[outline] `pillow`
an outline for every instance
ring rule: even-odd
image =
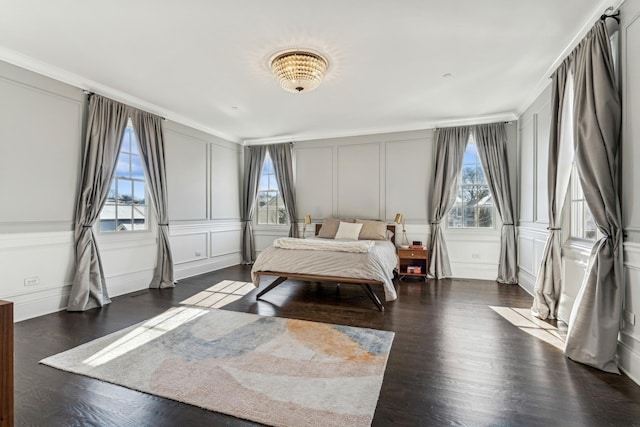
[[[357,220],[355,222],[363,224],[363,225],[358,238],[361,240],[385,240],[387,228],[386,223],[381,221],[363,220]]]
[[[352,223],[340,222],[337,232],[334,239],[342,239],[357,240],[361,230],[364,224]]]
[[[340,224],[340,220],[333,218],[325,218],[321,227],[318,233],[317,237],[322,238],[334,239],[337,232]]]

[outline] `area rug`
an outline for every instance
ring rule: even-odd
[[[60,369],[252,421],[275,426],[369,426],[373,418],[394,333],[386,331],[335,325],[195,307],[177,307],[147,321],[122,330],[45,359],[41,363]]]

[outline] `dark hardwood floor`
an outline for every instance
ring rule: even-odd
[[[399,300],[386,304],[386,312],[380,313],[359,286],[342,285],[337,294],[335,285],[286,282],[264,296],[265,301],[255,302],[256,290],[223,309],[387,330],[396,332],[373,422],[373,426],[427,426],[450,425],[479,426],[640,426],[640,388],[627,377],[604,373],[570,361],[556,348],[525,333],[495,313],[489,306],[530,307],[532,298],[519,287],[475,280],[424,281],[397,282]],[[238,266],[183,280],[174,289],[142,291],[116,298],[105,308],[82,313],[59,312],[15,324],[15,419],[18,426],[245,426],[252,423],[37,364],[41,359],[149,318],[224,279],[249,281],[249,267]]]

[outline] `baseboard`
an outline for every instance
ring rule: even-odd
[[[467,279],[490,280],[496,280],[497,276],[497,264],[476,263],[468,262],[451,262],[451,266],[453,277]]]
[[[67,305],[71,288],[71,285],[65,285],[58,288],[49,289],[45,291],[22,295],[9,298],[14,304],[14,322],[18,322],[40,316],[60,311],[65,309]]]
[[[240,264],[242,260],[241,254],[238,252],[218,256],[208,259],[201,260],[175,266],[174,272],[176,280],[178,280],[206,273],[228,267]]]
[[[153,277],[154,270],[147,270],[118,276],[108,277],[106,279],[108,292],[110,297],[114,297],[141,290],[148,288],[149,284]]]
[[[520,269],[518,275],[518,280],[519,286],[532,296],[534,296],[535,284],[535,277],[527,272]]]
[[[618,365],[621,370],[625,374],[637,384],[640,385],[640,354],[634,352],[632,348],[619,340],[617,348]]]

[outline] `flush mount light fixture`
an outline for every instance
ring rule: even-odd
[[[318,87],[325,75],[328,68],[328,61],[322,56],[312,51],[298,49],[280,52],[271,57],[269,64],[273,73],[278,80],[282,88],[288,91],[296,93],[308,92],[313,90]]]

